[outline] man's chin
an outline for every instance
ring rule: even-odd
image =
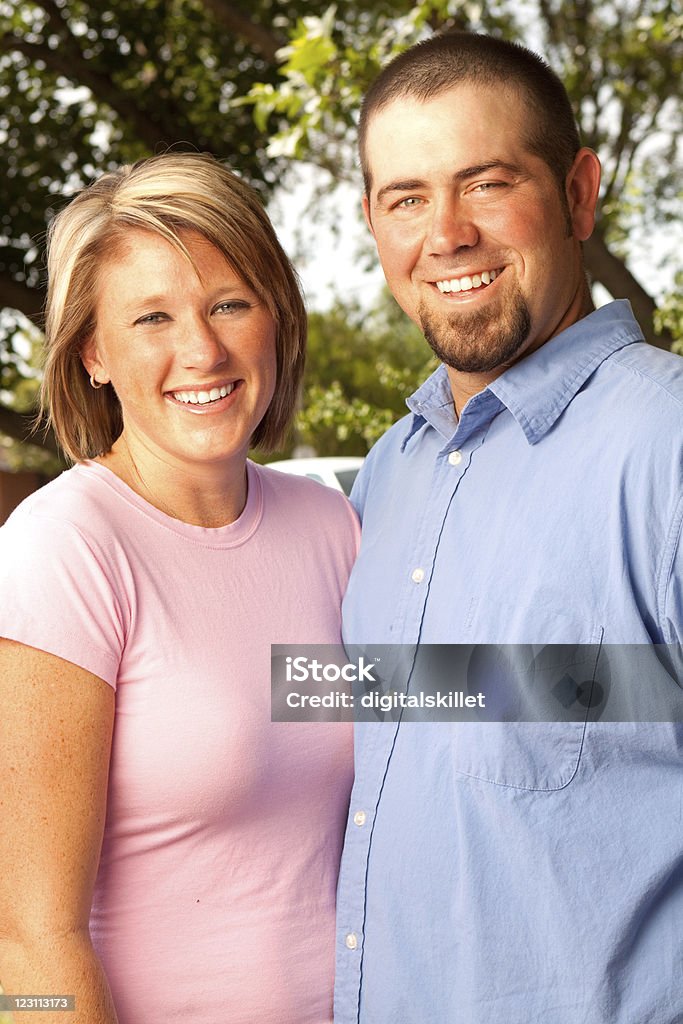
[[[449,367],[459,372],[473,374],[485,374],[507,367],[522,355],[529,339],[531,324],[528,308],[524,302],[518,302],[510,316],[497,318],[493,324],[490,317],[471,314],[464,323],[461,316],[437,323],[426,313],[420,317],[421,327],[426,340],[439,359]]]
[[[491,361],[468,359],[465,358],[461,359],[443,354],[436,353],[439,359],[447,366],[451,369],[463,374],[484,375],[507,368],[511,363],[515,361],[515,354],[503,360],[496,359]]]

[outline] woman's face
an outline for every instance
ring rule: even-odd
[[[238,464],[245,459],[250,439],[272,400],[276,384],[276,323],[266,306],[230,267],[221,252],[201,235],[190,230],[180,234],[196,266],[160,235],[140,229],[130,229],[123,250],[119,249],[101,268],[95,314],[96,327],[82,354],[86,369],[102,382],[111,381],[122,406],[125,439],[133,454],[146,452],[177,468],[183,464]]]

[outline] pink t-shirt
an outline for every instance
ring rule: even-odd
[[[270,643],[339,643],[340,604],[357,545],[357,523],[343,496],[307,480],[248,464],[248,500],[240,519],[226,527],[207,529],[178,522],[153,508],[99,463],[87,463],[73,468],[24,502],[0,531],[0,634],[57,655],[94,673],[116,688],[116,708],[105,835],[91,917],[91,935],[110,983],[121,1024],[321,1024],[332,1020],[335,886],[352,775],[352,726],[338,723],[273,723],[270,719]]]

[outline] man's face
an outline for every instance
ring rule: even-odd
[[[579,244],[591,233],[600,167],[591,151],[582,150],[568,176],[566,202],[548,165],[525,147],[525,119],[531,115],[515,90],[494,86],[460,85],[424,102],[409,96],[397,99],[373,115],[368,128],[366,152],[373,185],[363,204],[390,289],[405,312],[419,325],[436,354],[453,370],[493,379],[520,356],[534,349],[586,313],[587,294]]]

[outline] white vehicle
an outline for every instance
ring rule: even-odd
[[[266,464],[272,469],[297,475],[303,475],[341,491],[348,495],[358,472],[365,458],[349,456],[345,457],[311,457],[282,460]]]

